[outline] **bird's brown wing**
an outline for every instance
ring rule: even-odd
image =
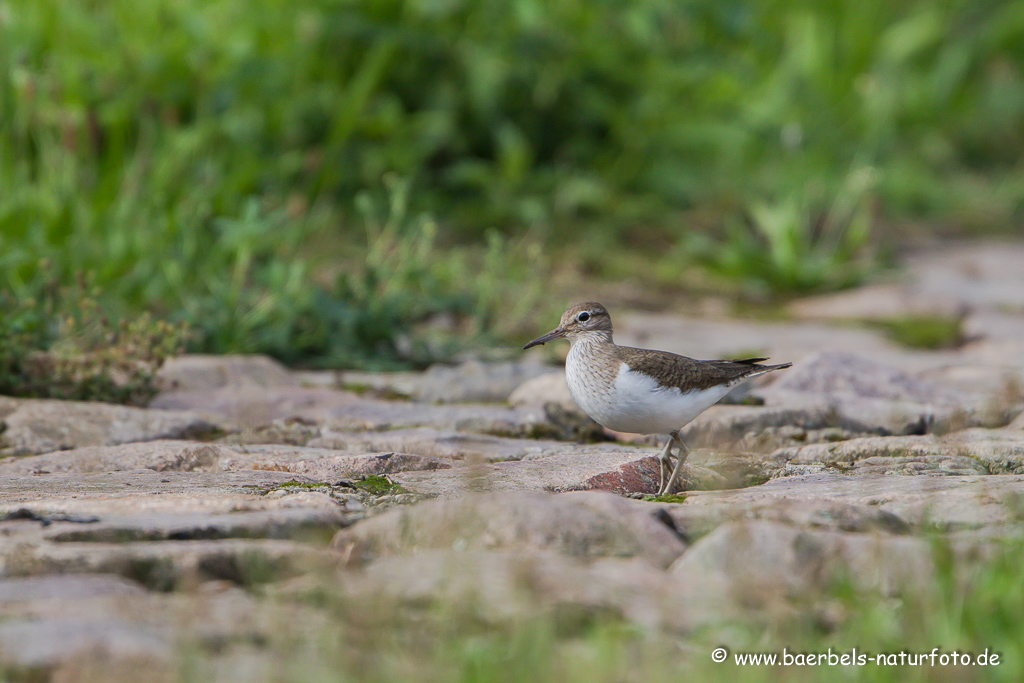
[[[616,347],[616,356],[632,370],[653,377],[662,385],[680,388],[683,391],[708,389],[716,386],[733,384],[745,378],[762,374],[774,370],[789,367],[790,363],[768,366],[758,364],[768,358],[753,358],[734,360],[714,360],[708,361],[698,360],[667,352],[656,352],[628,347]]]

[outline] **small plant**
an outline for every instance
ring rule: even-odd
[[[181,352],[187,335],[187,327],[155,319],[148,312],[116,324],[111,322],[96,299],[82,294],[83,287],[70,300],[53,289],[41,299],[30,299],[23,302],[0,301],[0,394],[25,397],[99,401],[143,406],[158,392],[157,372],[166,359]]]
[[[677,504],[683,504],[686,500],[686,496],[683,494],[667,494],[660,496],[648,495],[643,497],[642,500],[646,502]]]
[[[401,486],[390,481],[387,477],[379,475],[371,475],[361,480],[354,482],[353,486],[370,494],[378,496],[393,493],[403,493],[407,491]]]
[[[285,488],[293,488],[314,489],[324,487],[330,487],[331,485],[326,482],[300,482],[296,480],[289,480],[278,485],[278,489]]]
[[[885,330],[893,340],[907,347],[933,350],[957,348],[968,340],[962,329],[962,316],[911,316],[878,321],[872,324]]]

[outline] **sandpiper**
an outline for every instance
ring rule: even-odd
[[[669,438],[660,456],[660,479],[658,495],[665,495],[673,489],[689,450],[679,437],[680,429],[727,394],[732,387],[745,380],[776,370],[790,367],[791,363],[759,365],[768,358],[702,361],[667,352],[614,345],[612,324],[608,311],[600,303],[586,302],[573,305],[563,313],[558,327],[524,346],[524,350],[560,338],[567,338],[571,345],[566,361],[566,375],[571,395],[581,409],[601,425],[615,431],[645,434],[666,434]],[[679,455],[669,477],[664,476],[671,466],[673,441],[679,445]]]

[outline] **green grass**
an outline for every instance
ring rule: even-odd
[[[648,495],[643,497],[642,500],[649,502],[681,504],[685,502],[686,496],[682,494],[666,494],[661,496]]]
[[[299,488],[314,489],[322,487],[330,487],[331,484],[324,482],[300,482],[296,480],[291,480],[277,485],[277,488],[286,488],[290,487]]]
[[[387,477],[378,475],[371,475],[353,483],[354,487],[365,491],[374,495],[380,495],[407,492],[401,485],[391,482]]]
[[[876,321],[872,324],[884,330],[895,341],[907,347],[934,350],[956,348],[963,344],[966,339],[962,329],[963,318],[959,316],[910,316],[895,319]]]
[[[862,279],[875,263],[880,224],[929,223],[960,234],[1016,230],[1024,216],[1024,126],[1024,6],[1014,1],[980,6],[966,0],[931,0],[911,5],[847,0],[826,4],[638,0],[617,4],[587,2],[449,3],[405,2],[111,0],[104,3],[0,0],[0,289],[18,301],[38,297],[52,277],[65,286],[84,272],[115,318],[149,313],[193,328],[193,350],[269,353],[293,365],[409,367],[452,356],[459,340],[501,339],[527,320],[551,271],[542,253],[593,263],[609,252],[638,252],[639,272],[678,288],[687,272],[703,270],[756,296],[842,287]],[[426,333],[437,318],[456,321],[446,334]]]
[[[159,391],[157,373],[166,358],[181,352],[188,335],[187,326],[170,324],[143,313],[133,319],[113,322],[96,300],[82,287],[68,291],[52,286],[44,290],[42,299],[11,300],[0,294],[0,374],[0,395],[77,400],[95,400],[144,406]]]

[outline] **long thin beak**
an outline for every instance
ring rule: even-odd
[[[527,343],[523,348],[525,350],[535,346],[542,345],[547,342],[556,339],[566,337],[566,331],[559,327]]]

